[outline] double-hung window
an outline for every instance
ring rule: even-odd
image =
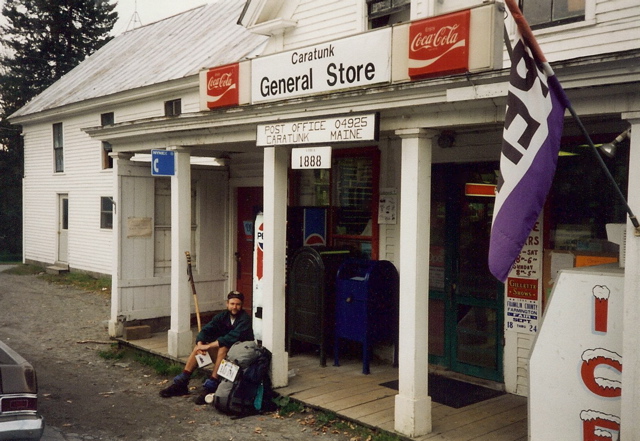
[[[574,22],[585,20],[585,4],[587,0],[520,0],[520,7],[530,26],[534,29],[554,26]]]
[[[101,212],[100,221],[100,229],[113,229],[113,201],[111,197],[101,197],[101,207],[100,214]]]
[[[369,23],[369,28],[372,29],[388,26],[401,22],[407,22],[410,18],[410,0],[366,0],[367,6],[367,11]]]
[[[101,158],[102,156],[102,169],[113,169],[113,159],[108,155],[112,152],[112,147],[110,143],[106,141],[102,141]],[[115,123],[114,118],[114,113],[112,112],[101,114],[101,126],[113,125]]]
[[[63,142],[63,128],[62,123],[53,124],[53,137],[54,159],[54,167],[56,173],[64,172],[64,165]]]

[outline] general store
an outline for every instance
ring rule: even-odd
[[[369,263],[353,271],[382,271],[374,262],[391,262],[398,276],[397,298],[391,289],[379,299],[396,331],[373,345],[371,357],[398,366],[398,392],[394,399],[394,430],[414,438],[432,430],[431,401],[427,388],[428,367],[520,396],[530,396],[529,358],[549,295],[561,269],[612,262],[615,291],[626,297],[638,289],[638,250],[631,227],[610,227],[628,234],[617,242],[626,250],[625,271],[617,269],[625,255],[608,238],[606,224],[625,224],[626,212],[603,177],[574,121],[566,118],[556,180],[549,200],[505,286],[488,273],[486,258],[501,148],[510,64],[502,30],[513,39],[514,25],[501,3],[455,2],[404,2],[362,25],[362,11],[379,2],[344,2],[331,8],[309,2],[248,2],[230,2],[226,13],[250,31],[232,35],[246,44],[236,58],[203,65],[199,72],[138,89],[58,105],[44,93],[12,117],[25,128],[27,152],[31,136],[40,136],[58,123],[60,110],[72,120],[88,105],[93,113],[106,116],[100,123],[77,122],[85,142],[109,146],[112,165],[102,194],[109,194],[112,210],[113,292],[110,334],[119,337],[128,326],[168,319],[167,352],[175,358],[191,351],[193,306],[183,252],[191,250],[201,311],[221,309],[225,292],[235,287],[250,296],[247,306],[258,320],[263,343],[273,352],[273,385],[284,387],[289,381],[290,356],[308,349],[338,353],[332,341],[338,328],[325,328],[323,313],[333,316],[344,307],[330,280],[319,295],[325,302],[305,321],[290,315],[309,313],[301,303],[311,288],[295,278],[295,257],[314,259],[335,270],[349,256]],[[596,144],[605,144],[638,125],[637,27],[627,18],[640,13],[640,7],[618,0],[615,15],[600,2],[586,0],[557,32],[541,30],[540,41],[557,75]],[[639,198],[635,191],[637,137],[623,136],[616,157],[605,160],[633,208]],[[147,27],[154,34],[215,12],[214,4]],[[114,57],[116,41],[132,45],[145,28],[116,40],[77,69],[94,69],[99,55]],[[615,27],[621,38],[608,44],[584,46],[584,40]],[[626,331],[618,336],[615,345],[633,345],[638,331],[624,319]],[[309,18],[323,8],[331,11],[332,34],[323,33],[320,19]],[[256,294],[254,256],[259,236],[262,259],[260,286]],[[395,19],[404,23],[363,31],[379,18]],[[50,263],[35,247],[26,247],[26,259]],[[83,73],[73,71],[48,93],[54,94]],[[75,206],[59,188],[60,214]],[[618,393],[617,407],[606,413],[625,419],[625,406]],[[24,203],[29,205],[33,175],[26,174]],[[633,360],[626,373],[633,395],[636,385]],[[144,110],[162,102],[164,116]],[[27,208],[25,232],[36,225]],[[68,188],[88,181],[77,178]],[[583,422],[567,421],[570,428]]]

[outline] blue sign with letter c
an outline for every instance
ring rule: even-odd
[[[175,152],[171,151],[163,150],[151,150],[151,172],[152,176],[175,176]]]

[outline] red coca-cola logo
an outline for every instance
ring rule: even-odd
[[[230,106],[239,104],[239,90],[238,86],[239,68],[239,64],[235,64],[211,69],[207,72],[206,79],[206,93],[207,105],[208,109]]]
[[[433,32],[418,32],[411,41],[411,51],[414,52],[424,49],[429,49],[444,46],[451,46],[456,44],[459,40],[459,35],[457,31],[460,28],[459,23],[451,26],[444,26],[438,29],[434,29]]]
[[[219,89],[223,89],[222,92],[235,84],[233,77],[231,72],[226,72],[218,76],[214,76],[210,77],[207,86],[209,92],[214,92],[213,95],[219,91]]]
[[[470,32],[470,10],[459,12],[432,18],[413,23],[410,27],[409,74],[410,78],[441,75],[468,71],[469,66],[468,59],[468,52]]]

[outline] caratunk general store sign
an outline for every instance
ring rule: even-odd
[[[258,58],[252,60],[251,83],[251,95],[253,103],[258,103],[286,99],[310,94],[332,92],[347,88],[360,87],[391,81],[391,27],[321,44]]]
[[[340,142],[377,141],[379,131],[377,114],[372,114],[353,114],[315,119],[284,122],[276,122],[257,126],[256,145],[262,147],[282,145],[330,144]]]

